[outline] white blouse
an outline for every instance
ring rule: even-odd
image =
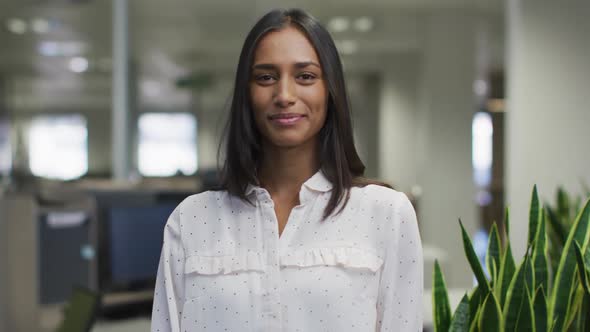
[[[256,205],[250,204],[223,191],[210,191],[190,196],[177,206],[169,218],[164,231],[164,241],[155,289],[151,328],[152,332],[235,331],[333,332],[364,331],[422,331],[423,256],[415,212],[407,197],[402,193],[377,185],[352,188],[350,199],[341,214],[320,220],[331,194],[331,184],[320,171],[305,182],[299,193],[300,204],[292,209],[280,238],[272,199],[264,188],[248,186],[247,195]]]

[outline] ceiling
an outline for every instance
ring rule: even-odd
[[[332,34],[336,41],[353,40],[358,44],[358,51],[351,55],[343,55],[344,62],[353,68],[374,65],[380,57],[407,52],[416,52],[421,46],[421,28],[425,16],[436,10],[458,10],[483,15],[502,17],[504,1],[500,0],[363,0],[305,0],[289,1],[253,0],[129,0],[130,51],[135,67],[142,77],[147,77],[157,80],[173,80],[188,73],[201,70],[213,71],[230,75],[237,62],[237,56],[245,34],[258,17],[270,9],[278,7],[300,7],[306,9],[325,23],[335,16],[354,17],[366,16],[373,19],[374,27],[369,34],[351,31]],[[42,43],[73,43],[75,52],[89,60],[89,67],[86,77],[92,76],[107,80],[111,72],[112,42],[112,0],[0,0],[0,40],[2,47],[0,54],[0,75],[29,77],[50,86],[54,77],[76,77],[67,69],[71,56],[45,56],[40,53]],[[41,34],[30,31],[20,34],[11,33],[7,28],[7,21],[12,18],[19,18],[29,22],[37,17],[51,21],[49,32]],[[99,90],[105,88],[101,82]]]

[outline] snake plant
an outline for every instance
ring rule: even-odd
[[[565,191],[561,186],[556,192],[554,202],[545,204],[545,208],[548,218],[548,223],[547,227],[549,244],[549,256],[550,270],[554,275],[557,271],[559,261],[563,247],[567,239],[567,235],[575,220],[576,214],[579,210],[582,202],[582,196],[572,196]],[[590,189],[586,183],[582,183],[583,192],[586,197],[590,198]]]
[[[472,291],[465,295],[453,314],[450,307],[443,274],[436,260],[433,281],[433,318],[435,331],[479,332],[490,331],[510,332],[517,331],[536,331],[540,332],[563,331],[590,332],[590,199],[577,211],[568,228],[562,228],[563,243],[554,270],[549,259],[549,223],[553,230],[552,211],[541,206],[536,186],[533,189],[528,222],[527,250],[519,266],[515,264],[508,235],[510,222],[508,209],[506,208],[504,234],[500,235],[495,223],[489,235],[488,249],[484,267],[477,258],[471,240],[459,220],[466,257],[477,280],[478,284]],[[503,246],[500,240],[501,235],[505,238]],[[484,272],[484,268],[488,271],[489,279]]]

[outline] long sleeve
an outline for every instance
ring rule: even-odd
[[[169,218],[164,229],[163,245],[159,264],[155,289],[152,315],[151,328],[151,332],[179,332],[183,306],[184,288],[184,249],[182,244],[180,231],[181,227],[180,222],[180,207],[177,207],[172,213]]]
[[[423,330],[423,309],[422,305],[423,287],[423,258],[421,242],[415,212],[408,198],[404,195],[393,214],[389,243],[387,250],[379,288],[377,307],[378,320],[377,331],[381,332],[390,331],[410,331],[414,332]]]

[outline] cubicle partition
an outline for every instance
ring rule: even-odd
[[[39,271],[39,300],[42,305],[62,303],[70,297],[73,287],[77,286],[98,291],[96,275],[97,269],[95,250],[97,246],[96,227],[96,219],[92,209],[71,207],[66,206],[61,208],[51,207],[41,207],[37,215]]]
[[[98,225],[97,231],[98,239],[98,288],[102,296],[101,311],[103,315],[124,316],[128,314],[135,314],[139,311],[149,312],[153,296],[153,291],[163,239],[163,230],[168,217],[179,203],[194,192],[148,191],[131,191],[95,191],[91,193],[95,199],[97,207]]]
[[[37,278],[38,269],[37,265],[35,221],[36,206],[34,199],[30,194],[7,194],[0,199],[0,231],[3,235],[2,251],[0,251],[0,271],[2,275],[0,306],[4,312],[0,325],[1,331],[21,332],[30,331],[38,331],[38,319],[39,315]]]
[[[113,313],[120,317],[139,313],[132,311],[139,308],[142,314],[149,313],[163,238],[163,229],[169,216],[178,203],[194,192],[150,190],[94,190],[69,188],[65,190],[51,190],[44,193],[12,194],[0,198],[0,331],[52,331],[62,320],[62,307],[77,287],[97,292],[101,298],[99,314],[105,316]]]

